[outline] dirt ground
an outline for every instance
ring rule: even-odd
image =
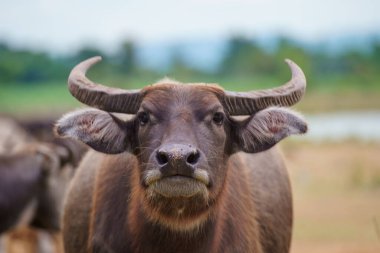
[[[295,218],[292,248],[292,253],[371,253],[380,252],[380,143],[363,143],[355,141],[347,141],[339,143],[304,143],[296,141],[285,141],[281,147],[286,158],[292,182],[294,197]]]

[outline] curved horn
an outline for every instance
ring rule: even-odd
[[[79,101],[90,106],[109,112],[116,112],[133,114],[137,112],[142,98],[142,95],[139,90],[126,90],[107,87],[93,82],[86,77],[86,73],[90,67],[103,59],[99,56],[96,57],[93,57],[82,62],[73,68],[68,79],[68,85],[70,93]]]
[[[291,69],[292,76],[290,81],[277,88],[257,91],[237,92],[225,91],[225,96],[224,100],[227,111],[232,115],[251,115],[270,106],[291,106],[298,102],[301,99],[305,92],[306,86],[306,79],[304,74],[300,67],[287,58],[285,61]]]

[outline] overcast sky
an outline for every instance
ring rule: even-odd
[[[320,40],[335,35],[354,34],[367,35],[375,32],[380,33],[380,0],[374,0],[256,0],[112,0],[8,0],[0,0],[0,41],[4,40],[18,46],[36,47],[40,49],[55,50],[66,52],[85,44],[94,44],[103,47],[114,47],[121,39],[130,38],[142,43],[170,42],[189,39],[206,39],[222,37],[230,34],[265,35],[279,33],[307,40]]]

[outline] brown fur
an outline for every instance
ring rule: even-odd
[[[290,186],[285,166],[276,149],[269,149],[286,136],[306,131],[306,125],[299,117],[288,110],[273,108],[262,111],[240,122],[226,115],[221,100],[224,91],[217,86],[170,84],[155,84],[144,89],[144,97],[136,117],[123,122],[104,112],[93,110],[80,111],[67,115],[58,122],[56,130],[59,134],[81,140],[97,150],[111,155],[90,151],[79,168],[73,180],[66,200],[63,227],[65,249],[67,253],[90,252],[208,252],[255,252],[288,252],[290,247],[292,220],[292,203]],[[144,180],[146,173],[157,172],[161,162],[156,158],[160,149],[174,144],[197,148],[199,154],[194,166],[205,173],[210,182],[188,197],[175,195],[178,186],[173,186],[173,197],[157,194],[154,184],[148,186]],[[225,120],[221,122],[214,119],[216,113],[225,115]],[[150,121],[141,121],[140,115],[148,113]],[[183,173],[184,168],[175,167],[176,173]],[[183,183],[187,182],[183,174],[179,174]],[[167,159],[177,159],[177,153]],[[255,154],[240,153],[241,150]],[[99,134],[98,128],[105,134]]]
[[[138,179],[132,180],[132,172],[137,169],[133,156],[124,154],[109,156],[91,152],[87,156],[85,161],[105,159],[102,164],[97,163],[92,167],[81,166],[72,183],[65,208],[64,223],[65,245],[67,253],[74,252],[93,252],[87,249],[95,247],[103,248],[108,246],[115,252],[261,252],[247,250],[247,244],[261,244],[254,247],[263,247],[266,252],[287,252],[290,246],[292,217],[292,209],[290,188],[285,167],[274,149],[266,152],[253,155],[247,155],[240,153],[231,157],[228,178],[222,200],[207,221],[196,233],[192,232],[174,233],[157,225],[147,223],[145,216],[139,202],[142,193],[139,191],[140,183]],[[271,163],[267,162],[260,166],[244,167],[243,161],[247,164],[259,164],[269,159]],[[104,185],[96,188],[88,187],[95,183]],[[93,176],[97,176],[95,182],[88,182]],[[80,196],[75,196],[76,202],[70,201],[75,194]],[[213,238],[208,238],[205,234],[211,234]],[[91,228],[87,227],[83,224],[91,224]],[[94,196],[92,200],[87,197]],[[133,193],[131,188],[136,188]],[[78,233],[83,235],[78,238]]]

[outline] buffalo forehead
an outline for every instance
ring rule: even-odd
[[[145,97],[144,95],[143,104],[144,106],[151,110],[158,110],[162,111],[171,112],[178,109],[185,109],[193,111],[208,110],[220,104],[218,97],[223,91],[221,88],[215,86],[183,84],[173,84],[169,85],[158,85],[154,86],[147,91]]]

